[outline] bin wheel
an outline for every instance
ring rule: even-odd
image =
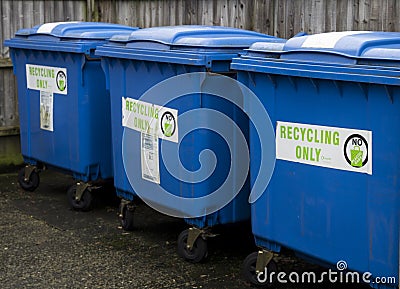
[[[25,180],[25,170],[26,168],[25,167],[21,169],[18,174],[18,182],[21,188],[26,191],[33,191],[39,186],[40,180],[38,172],[35,170],[32,171],[30,175],[28,180]]]
[[[128,208],[128,206],[125,206],[122,211],[121,222],[122,229],[126,231],[133,231],[134,229],[134,209]]]
[[[92,201],[92,196],[91,192],[87,189],[84,191],[80,200],[76,200],[77,186],[78,185],[74,184],[68,189],[67,194],[68,201],[72,209],[80,211],[88,211],[91,209]]]
[[[208,251],[207,241],[200,236],[198,237],[193,245],[193,247],[191,250],[187,247],[187,243],[189,231],[189,229],[187,229],[182,232],[181,233],[178,238],[178,255],[187,261],[191,262],[192,263],[198,263],[200,262],[207,257]]]
[[[270,261],[267,266],[266,269],[268,276],[264,276],[265,272],[264,273],[264,274],[260,276],[261,279],[265,279],[267,281],[263,282],[260,282],[257,277],[256,270],[256,266],[258,254],[258,252],[254,252],[252,253],[246,257],[243,263],[243,274],[246,280],[250,282],[253,285],[260,288],[270,288],[273,284],[270,279],[269,276],[271,272],[275,272],[275,274],[278,270],[276,262],[273,260]]]

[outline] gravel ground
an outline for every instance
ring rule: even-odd
[[[241,271],[243,260],[250,253],[256,250],[248,223],[222,227],[213,230],[220,235],[209,240],[209,256],[205,262],[198,264],[190,264],[180,259],[176,253],[177,237],[187,226],[183,221],[162,215],[141,203],[135,213],[136,231],[127,233],[120,229],[117,216],[118,202],[110,188],[98,191],[93,211],[84,213],[70,210],[66,200],[66,190],[73,182],[72,178],[50,171],[41,173],[41,183],[38,189],[32,193],[22,191],[17,184],[16,173],[0,174],[0,288],[139,288],[252,288],[243,279]],[[306,263],[288,254],[283,254],[277,258],[279,269],[287,272],[298,271],[323,270],[320,267]],[[365,286],[350,286],[327,284],[310,285],[280,284],[276,287],[287,289],[302,288],[370,288]]]

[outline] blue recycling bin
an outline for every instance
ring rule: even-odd
[[[400,184],[397,180],[400,175],[399,165],[400,149],[400,97],[400,33],[370,32],[334,32],[294,38],[287,41],[280,51],[271,51],[258,44],[232,62],[232,68],[238,70],[238,79],[251,89],[267,110],[275,130],[275,140],[270,144],[275,147],[276,161],[274,172],[268,186],[259,199],[252,204],[252,228],[256,242],[261,250],[248,256],[245,262],[245,275],[255,284],[264,282],[265,269],[277,270],[271,258],[283,248],[289,248],[303,258],[334,268],[350,281],[350,273],[357,273],[360,280],[376,288],[398,286],[399,270],[399,230]],[[250,130],[250,166],[251,184],[255,183],[260,157],[260,142],[256,130]],[[245,110],[254,110],[255,101],[245,100]]]
[[[216,73],[237,77],[229,67],[232,58],[256,41],[281,42],[285,40],[262,34],[244,30],[223,27],[201,26],[176,26],[142,29],[134,32],[129,36],[116,36],[110,39],[109,43],[98,48],[95,54],[101,56],[111,97],[114,174],[114,182],[118,196],[122,198],[121,209],[122,227],[127,230],[133,229],[133,221],[134,199],[139,196],[152,206],[177,217],[175,202],[169,202],[167,195],[193,199],[192,208],[202,209],[200,202],[194,199],[209,195],[223,184],[230,169],[230,162],[240,153],[234,144],[230,149],[228,143],[216,132],[209,129],[212,121],[206,117],[199,121],[197,126],[189,127],[193,119],[186,114],[196,110],[207,109],[217,111],[225,115],[235,123],[247,140],[248,132],[248,119],[242,110],[227,99],[201,92],[197,73],[204,72],[211,76]],[[184,258],[193,262],[198,262],[206,256],[207,251],[205,239],[209,234],[207,229],[217,224],[224,224],[247,220],[250,216],[250,207],[247,201],[249,190],[247,173],[243,182],[234,179],[222,194],[231,195],[236,190],[240,190],[239,194],[226,206],[214,212],[205,211],[196,216],[183,214],[186,221],[194,227],[183,232],[178,239],[178,253]],[[205,156],[201,165],[201,154],[209,149],[213,151],[218,163],[212,173],[200,180],[190,174],[202,169],[202,165],[207,166],[210,159]],[[181,163],[168,166],[165,157],[176,157]],[[227,129],[226,133],[231,135],[235,144],[237,130]],[[147,195],[159,191],[159,200],[151,199]],[[238,170],[232,167],[233,174]]]
[[[39,25],[32,28],[19,30],[14,38],[5,41],[5,45],[10,47],[10,54],[14,67],[14,73],[17,79],[20,123],[21,151],[27,166],[20,171],[18,180],[22,188],[29,191],[35,190],[39,184],[39,172],[48,166],[70,174],[79,181],[67,191],[72,208],[85,210],[89,208],[92,199],[90,193],[91,187],[89,182],[113,177],[111,145],[110,111],[109,96],[105,86],[105,79],[100,60],[95,54],[96,47],[115,34],[130,33],[137,29],[120,25],[101,23],[77,22],[58,22]]]

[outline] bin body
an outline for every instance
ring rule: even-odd
[[[239,70],[238,79],[248,86],[258,97],[266,109],[275,127],[276,165],[270,183],[262,195],[252,206],[252,229],[258,246],[278,253],[282,247],[290,248],[303,257],[333,267],[340,260],[347,262],[348,269],[360,272],[371,272],[373,277],[395,277],[397,285],[399,266],[399,222],[400,188],[397,180],[399,176],[400,136],[399,132],[400,82],[397,77],[400,71],[400,33],[345,32],[320,34],[289,39],[276,59],[268,57],[269,51],[253,51],[233,60],[232,68]],[[259,167],[260,148],[257,132],[250,130],[250,176],[253,184]],[[253,103],[245,100],[245,110],[251,110]]]
[[[114,169],[114,183],[118,194],[122,199],[132,200],[137,194],[129,182],[124,165],[122,147],[123,134],[129,134],[133,141],[130,145],[137,148],[135,155],[127,156],[138,160],[133,173],[138,180],[142,178],[140,132],[121,125],[122,114],[121,110],[122,98],[127,97],[137,100],[147,91],[159,83],[172,77],[192,72],[214,72],[236,76],[229,68],[230,61],[240,51],[260,39],[267,41],[284,41],[273,37],[248,31],[219,27],[193,26],[178,26],[143,29],[131,34],[131,37],[124,39],[111,39],[110,43],[99,48],[97,52],[102,57],[111,96]],[[176,142],[172,142],[158,139],[160,149],[162,140],[165,144],[167,153],[174,154],[178,151],[183,166],[191,172],[200,169],[199,156],[200,152],[206,149],[212,150],[217,157],[217,166],[210,178],[198,183],[182,182],[168,172],[163,161],[159,156],[159,183],[148,182],[138,189],[151,190],[153,186],[160,186],[172,194],[188,198],[194,198],[204,196],[214,191],[223,183],[230,168],[230,155],[228,146],[220,136],[206,129],[197,129]],[[194,109],[207,108],[222,112],[236,123],[244,135],[248,135],[248,119],[241,109],[230,102],[219,97],[201,93],[192,93],[175,99],[166,105],[178,112],[178,128],[181,115]],[[249,183],[247,179],[238,196],[220,211],[197,218],[189,218],[188,222],[198,227],[202,227],[235,222],[248,219],[251,213],[247,200],[249,192]],[[161,100],[155,105],[162,105]],[[180,172],[174,172],[177,177]],[[239,152],[233,151],[233,155]],[[236,182],[232,191],[236,188]]]
[[[63,23],[49,23],[18,31],[15,37],[5,42],[10,48],[10,53],[14,66],[14,72],[17,78],[19,106],[21,146],[21,151],[26,163],[34,165],[41,164],[56,168],[69,173],[79,180],[86,181],[111,178],[113,174],[112,164],[109,95],[105,88],[105,80],[101,65],[100,59],[94,55],[95,48],[116,33],[129,33],[137,29],[125,26],[101,23],[71,22]]]

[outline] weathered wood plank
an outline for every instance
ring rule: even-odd
[[[4,72],[4,95],[7,97],[4,103],[4,126],[8,127],[18,125],[18,120],[19,122],[18,116],[17,99],[15,87],[15,78],[13,74],[12,68],[6,68]]]
[[[9,102],[13,101],[13,98],[9,96],[6,96],[5,88],[7,84],[5,82],[5,70],[6,69],[2,68],[0,70],[0,95],[4,97],[0,98],[0,127],[4,127],[5,125],[5,117],[6,119],[5,112],[5,105],[8,101]]]
[[[118,23],[126,25],[130,25],[132,14],[131,8],[132,4],[131,2],[121,2],[121,4],[116,6],[115,8],[116,10],[116,15],[117,19],[116,19]]]
[[[0,127],[5,127],[18,126],[19,121],[18,114],[17,100],[16,89],[15,76],[13,75],[13,71],[12,67],[8,66],[9,67],[0,67],[0,97],[0,115]]]
[[[331,32],[336,30],[337,22],[337,16],[339,13],[339,11],[337,9],[337,1],[335,0],[326,0],[325,17],[325,32]]]

